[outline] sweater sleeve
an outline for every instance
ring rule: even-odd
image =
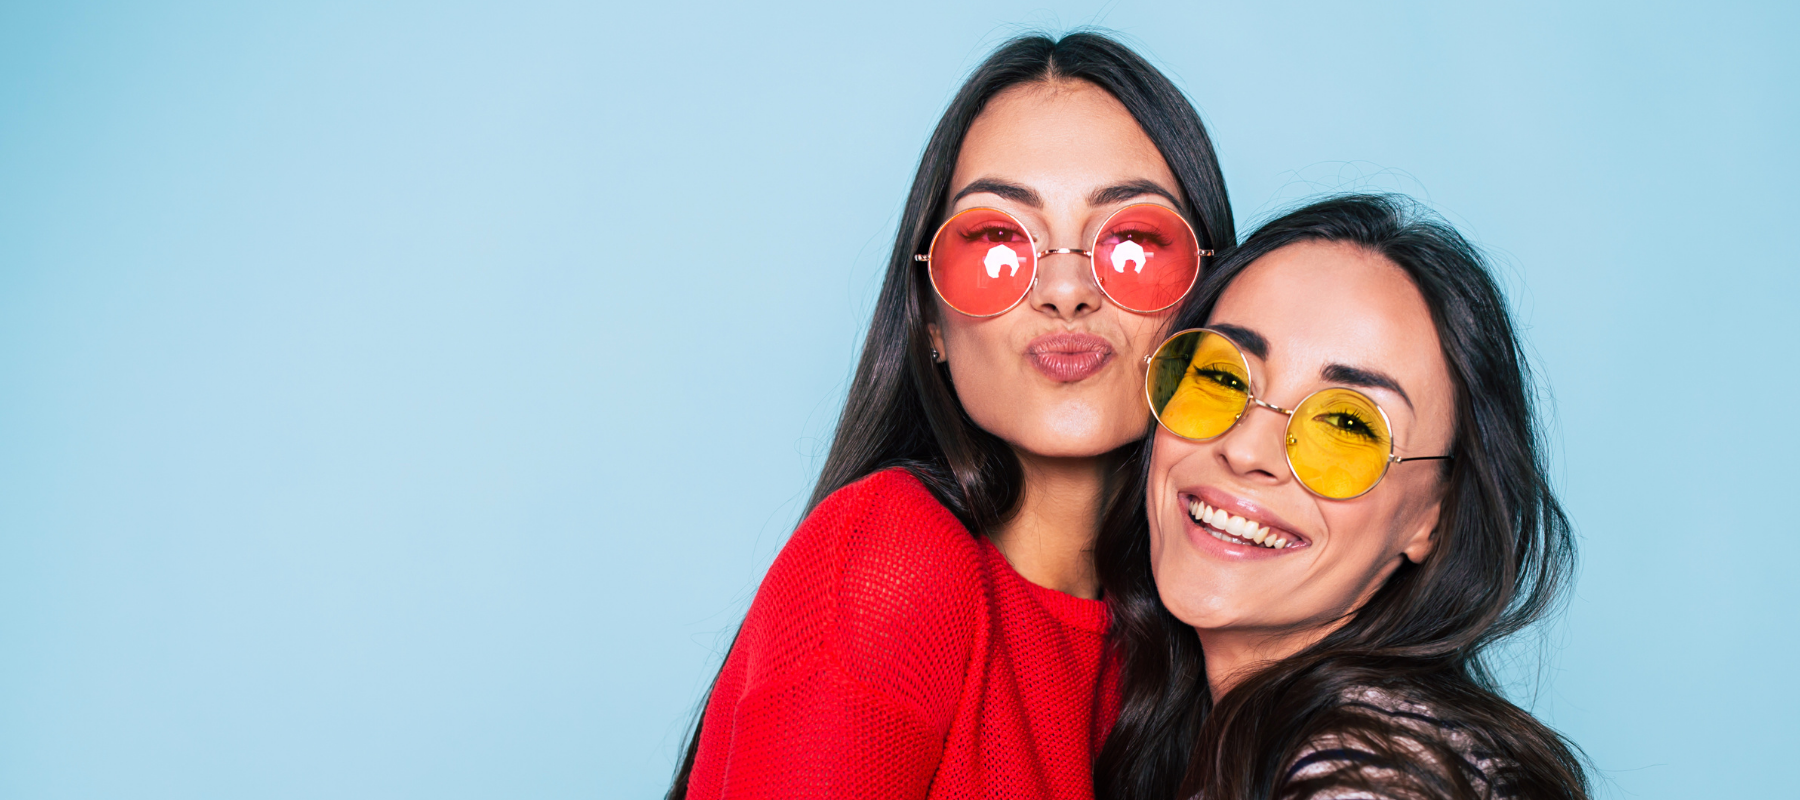
[[[916,798],[925,796],[938,766],[977,632],[982,592],[976,541],[909,474],[891,469],[833,493],[802,523],[763,581],[728,661],[706,714],[692,789],[716,779],[719,798],[796,797]],[[695,798],[715,795],[695,790]]]

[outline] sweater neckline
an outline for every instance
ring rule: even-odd
[[[1015,583],[1063,625],[1099,634],[1105,634],[1109,626],[1109,613],[1104,600],[1092,600],[1078,597],[1034,583],[1019,573],[987,537],[978,537],[983,549],[983,556],[993,564],[994,572],[1004,580]]]

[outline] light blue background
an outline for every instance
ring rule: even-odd
[[[1794,735],[1796,430],[1795,216],[1800,210],[1800,15],[1793,4],[1447,4],[914,2],[880,7],[575,3],[179,4],[8,3],[0,7],[0,798],[649,797],[662,791],[691,710],[820,465],[919,148],[964,73],[1017,26],[1108,25],[1142,48],[1191,94],[1214,131],[1242,227],[1315,190],[1398,189],[1422,195],[1495,255],[1550,390],[1558,479],[1582,537],[1584,568],[1566,618],[1515,663],[1519,697],[1588,749],[1606,798],[1786,796]]]

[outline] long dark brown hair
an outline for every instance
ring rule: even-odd
[[[1268,222],[1213,268],[1177,316],[1173,329],[1201,326],[1230,282],[1258,259],[1286,245],[1310,241],[1348,243],[1382,256],[1406,271],[1429,306],[1456,389],[1454,459],[1445,463],[1443,507],[1430,554],[1419,564],[1403,563],[1343,625],[1306,650],[1261,669],[1221,697],[1211,696],[1198,635],[1162,605],[1151,573],[1142,479],[1134,483],[1136,504],[1117,503],[1103,524],[1095,558],[1114,619],[1113,635],[1124,660],[1122,712],[1095,766],[1096,792],[1104,800],[1259,800],[1321,796],[1471,798],[1516,795],[1537,798],[1586,798],[1588,785],[1577,748],[1501,696],[1484,655],[1495,642],[1527,627],[1553,608],[1573,570],[1574,552],[1570,525],[1546,478],[1542,438],[1534,418],[1532,379],[1501,294],[1477,250],[1448,225],[1401,197],[1351,194],[1314,203]],[[1370,755],[1321,775],[1294,776],[1295,761],[1311,744],[1333,739]],[[1373,712],[1354,698],[1365,689],[1431,711],[1441,726]],[[1490,765],[1487,773],[1467,768],[1471,751]],[[1147,453],[1134,467],[1147,478]]]
[[[1055,40],[1038,34],[1008,40],[975,69],[949,105],[925,147],[903,212],[886,274],[826,462],[807,505],[808,512],[831,493],[874,472],[897,465],[909,469],[976,536],[990,531],[1014,514],[1024,485],[1019,459],[1004,441],[977,426],[964,412],[945,369],[934,362],[926,329],[934,309],[930,285],[915,255],[924,252],[946,209],[953,170],[969,127],[993,97],[1016,85],[1078,79],[1099,86],[1121,102],[1160,152],[1177,181],[1180,204],[1204,248],[1221,250],[1236,241],[1231,212],[1211,141],[1195,109],[1170,80],[1135,52],[1103,34],[1079,31]],[[669,794],[669,800],[684,798],[698,748],[701,722],[697,719]],[[1121,464],[1134,463],[1138,443],[1117,458]]]

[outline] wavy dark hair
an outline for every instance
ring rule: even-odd
[[[1456,390],[1454,460],[1446,462],[1442,510],[1430,554],[1418,565],[1404,561],[1363,607],[1321,641],[1246,678],[1222,697],[1212,698],[1198,635],[1163,607],[1151,573],[1142,479],[1136,482],[1136,508],[1118,504],[1102,527],[1095,558],[1114,618],[1113,636],[1124,660],[1122,712],[1095,766],[1096,795],[1103,800],[1243,800],[1364,795],[1388,798],[1587,797],[1588,787],[1580,753],[1569,741],[1502,698],[1485,655],[1496,641],[1522,630],[1554,608],[1575,567],[1571,527],[1546,478],[1543,437],[1534,420],[1532,378],[1504,300],[1479,252],[1450,226],[1402,196],[1349,194],[1316,202],[1268,222],[1217,264],[1178,314],[1174,329],[1202,326],[1228,285],[1259,258],[1301,241],[1346,243],[1383,256],[1409,275],[1431,312]],[[1293,776],[1295,762],[1310,744],[1334,739],[1371,756],[1321,775]],[[1355,702],[1354,693],[1369,690],[1429,709],[1444,725],[1419,725]],[[1488,761],[1491,775],[1466,768],[1469,751]],[[1147,447],[1134,468],[1147,478]]]
[[[881,469],[907,467],[976,536],[990,531],[1014,515],[1023,487],[1022,467],[1007,443],[977,426],[962,409],[945,367],[933,362],[927,328],[935,308],[925,268],[912,257],[927,250],[929,239],[946,214],[952,176],[967,130],[992,98],[1014,86],[1070,80],[1092,83],[1118,99],[1156,146],[1178,182],[1180,209],[1194,228],[1202,248],[1221,250],[1236,241],[1232,215],[1211,140],[1195,108],[1171,81],[1141,56],[1108,36],[1086,30],[1055,39],[1036,34],[1008,40],[975,69],[948,106],[925,147],[899,225],[886,274],[829,452],[806,509],[807,513],[831,493]],[[667,799],[684,798],[698,748],[700,723],[696,721]],[[1125,495],[1126,481],[1115,481],[1107,509]],[[1121,464],[1135,463],[1139,442],[1118,457]]]

